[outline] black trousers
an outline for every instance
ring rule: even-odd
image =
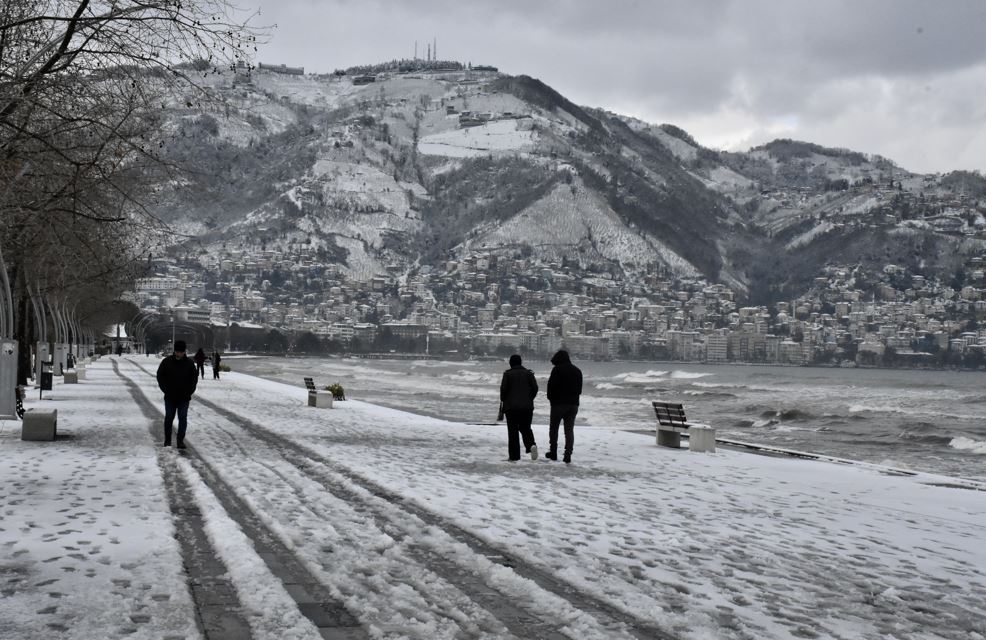
[[[187,414],[190,402],[177,402],[165,399],[165,416],[164,421],[165,439],[165,443],[170,444],[172,439],[173,425],[174,420],[177,414],[179,424],[177,434],[177,443],[182,444],[184,439],[187,427]]]
[[[522,438],[526,452],[530,450],[531,446],[536,444],[531,426],[533,417],[533,408],[528,409],[511,409],[504,412],[507,423],[508,435],[508,457],[512,460],[520,460],[520,438]]]
[[[204,363],[196,363],[197,370],[201,377],[201,379],[204,379],[205,375]]]
[[[560,423],[564,422],[564,436],[565,440],[564,453],[571,455],[574,445],[574,423],[580,405],[552,405],[550,410],[549,427],[549,450],[553,453],[557,453],[558,433]]]

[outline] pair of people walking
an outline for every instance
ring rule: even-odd
[[[508,430],[508,460],[515,461],[520,459],[520,440],[533,461],[538,458],[538,450],[531,426],[533,418],[534,400],[539,390],[536,378],[532,371],[523,367],[521,355],[514,354],[509,359],[510,369],[504,372],[500,389],[501,408],[506,419]],[[550,359],[553,366],[547,385],[547,397],[551,406],[549,422],[549,450],[544,456],[551,460],[557,460],[559,426],[564,423],[564,438],[563,461],[570,464],[574,445],[574,423],[578,410],[582,386],[582,375],[580,370],[573,364],[567,351],[561,349]]]

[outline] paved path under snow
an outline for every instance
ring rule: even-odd
[[[505,463],[505,433],[397,412],[350,399],[330,411],[306,407],[305,389],[236,374],[202,382],[191,409],[187,454],[160,447],[160,395],[153,378],[156,359],[98,361],[80,385],[58,385],[39,406],[58,407],[66,436],[52,443],[20,442],[11,431],[12,422],[0,427],[0,638],[105,638],[305,640],[319,638],[706,638],[986,639],[986,552],[980,538],[986,524],[986,492],[945,488],[941,477],[887,475],[876,469],[725,451],[710,455],[655,448],[651,437],[605,429],[580,428],[573,466],[544,461]],[[545,425],[535,425],[536,437],[544,443]]]

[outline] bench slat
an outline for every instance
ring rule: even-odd
[[[654,401],[652,404],[659,424],[665,426],[682,427],[687,429],[688,425],[684,410],[682,404]]]

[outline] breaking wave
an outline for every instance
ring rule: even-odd
[[[709,376],[714,374],[710,373],[690,372],[676,370],[671,373],[671,378],[676,379],[695,379]]]
[[[978,454],[986,455],[986,441],[979,441],[965,437],[958,437],[953,439],[949,442],[949,446],[956,449]]]
[[[601,390],[609,390],[620,389],[624,388],[620,385],[609,383],[599,383],[595,385],[595,388]]]
[[[769,409],[761,412],[760,417],[764,419],[782,421],[788,421],[809,420],[815,418],[814,415],[806,411],[798,409]]]
[[[650,384],[666,378],[668,371],[653,370],[649,370],[644,373],[631,372],[618,374],[612,377],[615,382],[621,382],[626,384],[643,385]]]
[[[736,398],[735,394],[723,391],[714,391],[692,390],[684,390],[681,394],[688,396],[695,396],[707,398]]]

